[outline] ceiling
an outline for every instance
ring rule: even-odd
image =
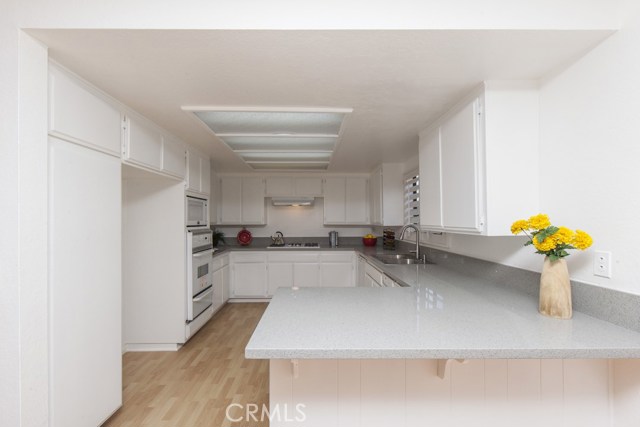
[[[381,162],[404,162],[417,154],[418,131],[483,80],[539,79],[559,71],[594,47],[612,33],[607,30],[545,31],[527,30],[333,30],[317,30],[77,30],[46,29],[28,31],[48,46],[52,58],[177,136],[211,155],[217,172],[248,172],[252,170],[225,144],[190,114],[182,106],[354,108],[344,124],[341,137],[328,168],[329,172],[368,172]]]

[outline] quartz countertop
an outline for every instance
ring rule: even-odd
[[[370,256],[383,250],[377,248],[354,247],[349,249],[362,253],[387,275],[409,287],[393,288],[304,288],[297,290],[282,288],[277,291],[246,347],[245,357],[255,359],[306,358],[359,359],[424,358],[434,359],[463,358],[640,358],[640,333],[575,311],[572,320],[559,320],[540,315],[537,310],[537,298],[518,289],[468,275],[437,265],[384,265]]]

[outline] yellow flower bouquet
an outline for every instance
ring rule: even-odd
[[[539,214],[531,217],[527,220],[518,220],[513,223],[511,227],[511,232],[515,235],[523,232],[529,239],[524,246],[532,245],[537,249],[536,253],[545,255],[549,257],[550,261],[555,261],[569,255],[568,250],[575,249],[584,250],[591,246],[593,241],[590,235],[581,230],[572,230],[565,227],[557,227],[552,225],[547,215],[543,214]]]

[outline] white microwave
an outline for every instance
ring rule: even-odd
[[[186,196],[186,227],[199,227],[208,226],[208,200],[190,196]]]

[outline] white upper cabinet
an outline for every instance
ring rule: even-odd
[[[184,178],[186,174],[186,148],[182,142],[174,138],[164,137],[163,142],[163,154],[162,171],[179,178]]]
[[[364,177],[332,177],[324,179],[324,224],[369,224],[369,212],[367,192],[368,186],[368,180]]]
[[[499,236],[510,235],[510,224],[516,219],[538,211],[538,181],[536,172],[538,159],[538,88],[530,82],[488,82],[462,101],[435,123],[420,134],[419,154],[421,195],[420,199],[421,225],[424,230],[444,230],[450,232]]]
[[[126,114],[123,118],[124,148],[123,156],[126,161],[143,166],[158,170],[162,170],[163,144],[163,137],[161,131],[141,117],[131,114]]]
[[[107,100],[106,96],[80,79],[50,63],[49,70],[49,134],[102,151],[119,156],[121,151],[121,114],[117,107]]]
[[[187,190],[190,191],[207,195],[210,195],[210,162],[208,157],[200,155],[192,150],[187,150]]]
[[[404,221],[403,178],[403,165],[399,163],[385,163],[376,168],[372,173],[370,177],[370,210],[371,222],[374,225],[391,226],[402,226]]]
[[[265,182],[263,178],[247,177],[230,177],[224,176],[220,178],[219,213],[218,224],[247,225],[261,225],[266,223],[265,198]]]
[[[322,196],[322,179],[318,177],[308,177],[304,178],[292,177],[284,177],[275,176],[266,178],[266,197],[283,197],[306,196],[313,197]]]

